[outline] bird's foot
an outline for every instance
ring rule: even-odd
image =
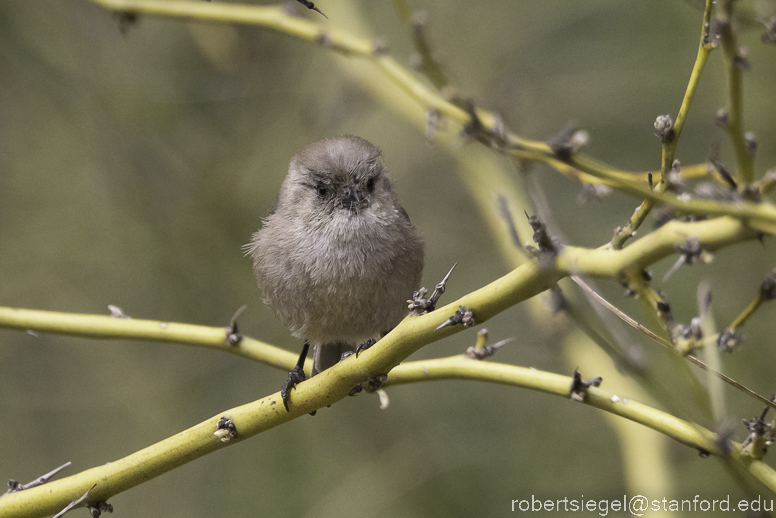
[[[305,341],[303,348],[296,365],[292,371],[290,372],[286,381],[281,388],[281,397],[286,411],[289,411],[289,402],[291,390],[296,388],[296,385],[306,380],[306,377],[303,368],[309,349],[309,342]],[[315,415],[315,410],[309,414],[311,415]]]
[[[357,358],[359,353],[363,351],[368,349],[378,342],[374,339],[370,339],[358,345],[355,353]]]
[[[288,412],[289,408],[288,404],[290,397],[290,391],[296,388],[296,385],[306,380],[306,377],[302,368],[297,365],[293,370],[289,372],[288,378],[281,388],[281,397],[285,408]]]

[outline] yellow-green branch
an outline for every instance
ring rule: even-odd
[[[348,395],[352,388],[373,377],[391,372],[393,382],[410,381],[409,367],[393,370],[402,361],[423,346],[462,330],[459,325],[435,331],[461,305],[473,310],[476,321],[481,324],[504,310],[549,288],[569,272],[614,277],[627,268],[641,267],[673,253],[675,245],[692,236],[700,240],[706,248],[712,249],[753,237],[754,233],[734,218],[720,218],[716,220],[688,223],[671,222],[621,251],[564,248],[554,268],[540,268],[536,261],[527,262],[503,277],[428,315],[407,318],[376,345],[356,358],[351,357],[298,386],[292,393],[290,412],[284,411],[279,392],[249,404],[226,411],[194,427],[118,461],[36,488],[8,495],[0,500],[0,514],[4,516],[42,516],[55,513],[95,484],[87,503],[100,501],[226,445],[214,435],[217,421],[224,416],[232,419],[237,429],[236,442],[338,401]],[[92,315],[74,315],[0,307],[0,327],[92,337],[155,340],[213,347],[287,369],[293,364],[294,355],[246,337],[238,347],[226,344],[226,329]],[[625,417],[644,423],[664,433],[676,431],[681,421],[666,414],[651,414],[644,408],[634,405],[610,408],[605,402],[611,395],[598,397],[594,391],[590,403],[609,411],[616,409]],[[540,385],[534,371],[517,367],[495,366],[488,369],[507,369],[523,381],[511,383],[557,394],[567,389],[570,379],[547,374]],[[713,453],[712,440],[691,439],[683,431],[676,439]],[[468,363],[473,378],[482,366],[496,364]],[[493,370],[491,381],[504,382]],[[467,375],[456,367],[457,376]]]
[[[340,379],[348,379],[345,372],[354,361],[345,361],[298,387],[291,413],[286,413],[275,395],[225,411],[187,430],[121,459],[39,487],[6,495],[0,499],[0,514],[7,518],[46,516],[57,512],[94,486],[86,503],[106,501],[112,496],[202,456],[255,435],[305,413],[319,402],[305,399],[306,387],[317,381],[325,388]],[[479,380],[534,390],[569,399],[570,377],[523,367],[471,360],[463,356],[406,363],[395,368],[389,375],[389,385],[448,379]],[[693,448],[719,456],[724,455],[715,434],[705,429],[628,398],[592,386],[588,390],[584,403],[644,425]],[[776,492],[776,472],[760,461],[744,458],[735,452],[730,454],[733,461],[746,469],[769,489]],[[226,443],[214,435],[219,420],[224,417],[232,419],[238,435]],[[361,362],[370,362],[365,357]]]
[[[568,397],[569,377],[511,366],[453,358],[396,365],[425,345],[461,330],[459,326],[434,331],[461,304],[472,309],[479,324],[500,312],[547,289],[564,276],[574,274],[617,278],[628,269],[641,268],[673,253],[676,245],[696,237],[708,251],[756,237],[756,230],[776,234],[776,208],[771,205],[697,200],[681,201],[669,194],[652,192],[636,175],[614,169],[581,154],[562,163],[546,143],[528,140],[508,132],[504,137],[510,153],[519,158],[542,161],[573,175],[575,169],[638,196],[685,211],[726,217],[694,223],[671,222],[622,250],[593,250],[565,247],[554,267],[540,268],[535,261],[527,262],[498,280],[430,314],[406,319],[376,346],[299,385],[292,395],[291,412],[285,412],[278,393],[221,413],[192,428],[113,463],[94,468],[71,477],[0,498],[0,516],[41,516],[56,513],[96,483],[87,502],[100,501],[192,460],[344,398],[353,387],[374,376],[390,372],[390,383],[406,383],[431,379],[478,379],[533,389]],[[376,51],[373,42],[287,14],[282,8],[184,1],[124,0],[90,0],[112,11],[256,25],[270,28],[351,55],[369,59],[425,110],[434,110],[450,120],[463,125],[471,123],[473,115],[450,102],[423,83],[391,57]],[[212,347],[288,370],[297,355],[245,337],[237,347],[226,343],[224,329],[140,320],[122,320],[105,316],[73,315],[0,307],[0,327],[112,339],[141,339]],[[718,455],[720,451],[712,433],[639,403],[618,401],[601,389],[590,389],[586,403],[651,427],[683,443]],[[759,461],[745,462],[751,473],[776,492],[776,477],[771,469]],[[225,444],[212,434],[222,416],[233,419],[238,436]],[[491,112],[476,110],[475,115],[487,130],[496,130],[496,118]]]
[[[738,179],[742,182],[749,183],[753,181],[754,162],[752,153],[746,144],[743,125],[743,96],[742,77],[746,62],[745,57],[740,55],[736,36],[733,30],[733,8],[734,0],[721,0],[717,15],[720,41],[726,69],[727,87],[727,100],[724,124],[732,143],[736,161],[736,171]]]
[[[713,0],[706,0],[702,21],[700,41],[695,61],[682,103],[673,128],[673,137],[662,144],[662,153],[660,181],[655,188],[659,193],[664,193],[669,184],[666,180],[666,175],[672,169],[677,145],[691,105],[700,80],[701,75],[709,54],[714,47],[708,44],[711,15]],[[645,199],[626,225],[616,232],[611,244],[616,249],[622,248],[624,244],[641,225],[654,207],[657,202],[653,199]]]
[[[248,358],[267,365],[288,370],[294,366],[298,355],[272,345],[245,336],[238,345],[231,345],[226,340],[226,328],[217,328],[197,325],[137,319],[125,319],[102,315],[78,314],[4,307],[0,307],[0,328],[5,328],[93,338],[163,342],[205,347],[220,350]]]
[[[603,179],[608,179],[616,182],[618,189],[635,196],[651,199],[673,208],[682,213],[692,213],[713,216],[721,216],[726,215],[741,219],[750,227],[761,232],[776,235],[776,206],[765,202],[758,203],[750,202],[724,202],[715,200],[693,199],[682,198],[666,193],[660,193],[652,190],[638,182],[622,180],[619,176],[606,169],[601,167],[588,157],[580,156],[573,156],[568,163],[580,170]]]
[[[370,60],[425,111],[434,110],[449,120],[462,125],[472,124],[472,114],[460,108],[423,83],[392,57],[376,49],[373,41],[353,36],[340,30],[328,28],[321,24],[292,16],[281,6],[263,7],[214,2],[139,0],[90,0],[115,12],[141,13],[148,15],[248,24],[270,28],[346,54]],[[665,193],[656,193],[640,183],[633,174],[607,166],[582,154],[573,156],[568,165],[597,178],[611,182],[614,187],[634,195],[669,205],[682,211],[715,216],[729,215],[745,219],[752,227],[762,232],[776,234],[776,207],[765,203],[729,203],[707,200],[690,200],[685,202]],[[526,139],[505,130],[504,140],[510,154],[517,158],[544,162],[555,168],[565,164],[556,157],[549,145],[543,142]],[[497,116],[487,110],[475,109],[474,113],[487,134],[498,134],[502,127]]]

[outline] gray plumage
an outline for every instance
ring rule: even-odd
[[[359,343],[389,331],[407,315],[407,301],[420,285],[423,262],[423,243],[400,205],[378,148],[362,138],[347,136],[322,140],[309,145],[292,159],[276,205],[248,246],[248,252],[253,257],[255,274],[265,302],[296,337],[309,341],[315,348],[313,374],[336,364],[344,352],[354,350]]]

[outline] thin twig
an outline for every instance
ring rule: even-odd
[[[609,302],[589,286],[584,280],[577,276],[571,276],[572,280],[592,296],[597,301],[632,327],[640,331],[659,344],[675,353],[676,352],[672,343],[656,334]],[[700,360],[691,355],[683,355],[687,360],[705,371],[708,371],[730,385],[742,392],[767,405],[772,408],[776,409],[776,403],[762,396],[722,373],[710,368]]]
[[[662,144],[661,178],[655,188],[658,193],[663,193],[668,188],[669,184],[664,176],[672,169],[675,158],[675,150],[683,128],[709,54],[714,47],[708,44],[711,16],[714,0],[706,0],[702,21],[701,34],[696,58],[686,90],[676,121],[673,126],[673,138]],[[629,238],[637,231],[656,204],[656,199],[645,199],[630,219],[628,223],[616,232],[612,240],[611,244],[614,249],[620,249]]]
[[[470,125],[473,114],[484,129],[481,137],[487,139],[498,137],[503,143],[506,152],[516,158],[543,162],[553,167],[566,169],[570,166],[612,184],[618,190],[671,206],[685,212],[712,215],[728,215],[746,220],[751,227],[759,231],[776,235],[776,207],[767,203],[730,203],[713,200],[680,200],[675,196],[655,192],[636,180],[631,173],[613,168],[583,154],[576,154],[565,163],[558,160],[551,148],[544,142],[526,139],[506,129],[497,114],[476,107],[466,110],[446,99],[436,90],[427,86],[393,58],[385,53],[375,53],[374,41],[355,37],[343,31],[325,28],[311,21],[293,17],[280,7],[271,7],[173,0],[161,2],[157,0],[90,0],[112,11],[139,13],[150,15],[248,24],[270,28],[308,41],[320,43],[324,34],[327,49],[370,60],[394,83],[425,110],[434,110],[451,121],[464,125]]]
[[[729,135],[734,151],[736,163],[736,175],[741,183],[750,183],[754,178],[753,169],[754,165],[753,156],[746,143],[743,125],[743,97],[742,76],[746,66],[745,57],[741,56],[733,26],[733,8],[734,0],[720,0],[720,5],[717,11],[717,23],[722,51],[725,63],[727,84],[727,99],[724,125]]]

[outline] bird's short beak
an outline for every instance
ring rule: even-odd
[[[355,187],[350,187],[346,195],[342,199],[342,203],[344,207],[350,208],[354,208],[359,205],[360,205],[363,199],[361,195],[359,190]]]

